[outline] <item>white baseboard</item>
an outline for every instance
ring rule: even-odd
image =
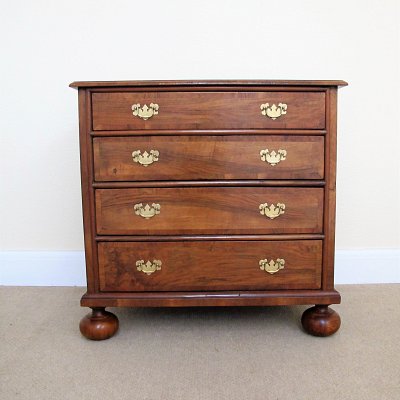
[[[49,252],[41,251],[0,251],[0,285],[19,286],[86,286],[86,281],[85,260],[83,251],[53,251]]]
[[[0,251],[0,285],[19,286],[86,286],[84,253],[81,251],[55,251],[51,252],[19,251]],[[340,250],[336,252],[335,273],[335,284],[391,283],[400,283],[400,249],[375,249],[373,250]]]
[[[342,250],[336,251],[335,258],[335,284],[357,284],[388,283],[400,283],[400,249],[373,249],[369,250]]]

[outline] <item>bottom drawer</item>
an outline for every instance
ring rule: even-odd
[[[322,253],[322,240],[296,240],[292,241],[200,241],[164,242],[102,242],[98,243],[100,291],[195,291],[220,290],[262,290],[285,289],[319,289],[321,285]]]

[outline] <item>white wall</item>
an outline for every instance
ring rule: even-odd
[[[64,251],[83,249],[79,170],[77,106],[77,92],[67,87],[72,80],[179,79],[345,79],[351,85],[339,92],[339,110],[337,244],[338,250],[391,249],[400,248],[400,139],[399,0],[275,1],[235,0],[171,1],[77,1],[1,1],[0,37],[1,41],[1,140],[0,169],[1,173],[0,198],[1,250]]]

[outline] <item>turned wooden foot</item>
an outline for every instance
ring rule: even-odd
[[[81,319],[79,327],[82,335],[89,339],[94,340],[103,340],[107,339],[111,337],[117,332],[119,324],[118,319],[115,315],[110,312],[105,311],[105,308],[92,308],[92,313],[85,316]]]
[[[332,309],[325,305],[317,305],[308,309],[303,313],[301,321],[303,327],[306,332],[312,335],[317,336],[329,336],[335,333],[339,329],[341,324],[341,320],[339,314]]]

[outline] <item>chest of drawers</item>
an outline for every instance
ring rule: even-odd
[[[87,338],[99,340],[111,337],[118,330],[118,318],[105,307],[256,306],[309,304],[314,305],[303,313],[302,322],[305,332],[326,337],[340,328],[340,316],[328,306],[340,302],[340,295],[334,288],[334,251],[337,88],[347,84],[342,81],[126,81],[122,82],[75,82],[70,85],[78,89],[84,231],[87,275],[87,291],[81,299],[81,305],[92,308],[92,313],[81,319],[80,330]]]

